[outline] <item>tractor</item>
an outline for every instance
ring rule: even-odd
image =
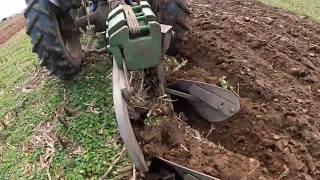
[[[130,72],[155,70],[157,72],[150,75],[155,75],[162,95],[168,94],[186,99],[195,110],[205,119],[212,122],[225,120],[239,111],[240,107],[239,98],[233,92],[221,87],[201,82],[186,80],[179,80],[166,86],[165,75],[165,69],[163,65],[163,59],[164,53],[173,56],[178,54],[182,44],[187,38],[188,25],[187,18],[190,13],[186,0],[94,0],[90,1],[84,0],[26,0],[27,6],[24,14],[27,21],[26,33],[31,37],[32,51],[38,55],[40,65],[46,67],[49,75],[53,75],[57,78],[68,80],[73,78],[81,69],[82,47],[80,41],[81,32],[85,31],[93,25],[95,32],[102,32],[106,48],[112,55],[113,97],[115,113],[121,137],[125,145],[132,162],[140,172],[148,172],[150,168],[145,159],[134,134],[129,115],[129,103],[134,93],[131,89],[128,77]],[[202,180],[211,180],[215,178],[168,161],[160,157],[155,157],[156,164],[164,164],[176,174],[177,179]]]

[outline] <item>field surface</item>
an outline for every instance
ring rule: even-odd
[[[167,68],[167,81],[171,82],[183,78],[216,84],[223,75],[241,98],[241,110],[237,115],[223,122],[209,123],[200,117],[181,100],[174,104],[176,112],[186,114],[183,122],[174,120],[135,126],[136,134],[146,157],[159,156],[185,166],[221,179],[297,179],[318,180],[320,176],[320,68],[320,36],[319,11],[320,1],[316,0],[301,1],[297,0],[264,0],[260,2],[252,0],[189,0],[188,4],[192,13],[189,19],[190,30],[177,61],[188,60],[187,64],[178,71]],[[30,38],[25,34],[23,14],[0,25],[0,179],[99,179],[117,158],[123,147],[118,131],[113,109],[112,92],[110,73],[109,55],[95,55],[83,59],[82,71],[74,80],[67,82],[48,76],[46,70],[39,66],[37,58],[31,51]],[[124,155],[114,167],[106,179],[130,179],[132,166],[128,157]]]
[[[1,31],[0,38],[0,45],[4,43],[19,31],[26,25],[26,21],[23,15],[24,14],[20,14],[6,21],[0,25],[0,33]]]

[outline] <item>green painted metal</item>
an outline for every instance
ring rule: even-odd
[[[119,6],[111,12],[109,13],[108,20],[108,27],[109,43],[108,48],[110,52],[114,55],[116,62],[119,68],[123,67],[123,58],[128,70],[132,71],[137,70],[145,69],[158,66],[161,62],[162,56],[162,48],[161,29],[160,25],[156,20],[156,16],[152,11],[148,2],[142,1],[139,6],[133,6],[132,8],[140,25],[140,33],[136,35],[132,35],[129,33],[129,29],[127,25],[127,21],[123,10],[122,5]]]

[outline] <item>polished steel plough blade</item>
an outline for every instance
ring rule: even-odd
[[[120,130],[120,135],[125,145],[132,162],[136,167],[139,171],[144,172],[148,171],[148,166],[147,166],[143,155],[137,141],[131,125],[129,117],[126,103],[123,97],[123,87],[122,87],[125,83],[123,78],[121,77],[125,77],[124,72],[118,68],[117,64],[113,58],[113,94],[114,108],[118,126],[119,132]]]
[[[188,99],[189,102],[193,107],[199,114],[201,116],[209,121],[213,122],[222,121],[236,114],[240,109],[240,102],[238,97],[232,92],[226,89],[213,85],[205,83],[187,80],[178,80],[177,82],[170,84],[166,90],[166,93],[184,98],[184,99]]]

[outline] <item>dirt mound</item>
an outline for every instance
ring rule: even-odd
[[[23,28],[26,26],[26,21],[22,14],[19,15],[8,20],[2,24],[0,26],[0,45],[4,43]]]
[[[137,130],[136,128],[136,132],[140,132],[137,136],[142,144],[142,148],[145,154],[146,154],[150,157],[163,157],[168,160],[172,161],[191,169],[216,177],[224,179],[239,179],[245,177],[249,179],[256,179],[262,175],[261,171],[260,162],[252,158],[248,158],[234,153],[203,139],[193,130],[187,128],[185,124],[178,121],[171,120],[170,122],[157,126],[146,126],[148,127]]]
[[[198,162],[191,167],[204,172],[205,166],[211,167],[209,174],[219,177],[227,172],[239,172],[233,167],[244,168],[239,175],[243,178],[251,167],[248,163],[251,157],[261,162],[258,172],[276,178],[285,175],[285,179],[304,179],[320,177],[320,116],[319,112],[320,102],[320,24],[305,17],[277,8],[265,5],[256,1],[247,0],[243,1],[235,0],[193,0],[190,6],[193,12],[189,21],[191,29],[183,49],[182,58],[189,60],[188,65],[177,72],[167,74],[169,81],[182,78],[197,80],[215,84],[219,78],[224,75],[232,86],[239,89],[241,99],[241,112],[226,121],[212,124],[205,121],[187,108],[181,108],[186,114],[190,125],[201,132],[206,133],[213,128],[207,139],[225,148],[226,153],[220,158],[225,159],[237,159],[243,162],[233,161],[234,166],[229,169],[219,169],[215,162],[219,153],[214,150],[212,155],[206,155],[202,152],[205,147],[194,142],[186,137],[180,138],[179,143],[188,149],[190,153],[176,153],[171,151],[176,148],[181,149],[181,147],[170,146],[172,137],[167,136],[169,142],[162,142],[163,132],[152,128],[144,131],[159,135],[150,141],[144,140],[145,145],[152,144],[148,147],[156,147],[153,152],[150,148],[145,152],[154,155],[170,155],[166,158],[190,167],[190,157],[198,157],[203,163]],[[192,142],[198,148],[203,149],[191,153],[193,147]],[[154,154],[158,148],[165,147],[160,154]],[[173,134],[178,133],[176,123]],[[166,131],[175,124],[165,127]],[[201,168],[196,166],[201,164]]]

